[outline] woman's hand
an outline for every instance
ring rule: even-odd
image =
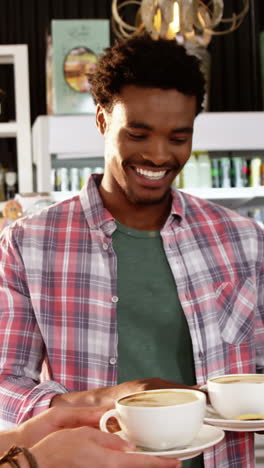
[[[126,453],[127,450],[133,450],[133,446],[116,435],[102,432],[97,429],[89,427],[81,427],[74,429],[66,429],[51,434],[32,447],[30,450],[35,457],[40,468],[56,468],[60,467],[67,468],[87,468],[87,466],[101,468],[180,468],[182,463],[175,459],[155,457],[150,455],[132,454]]]
[[[109,409],[109,407],[91,407],[87,408],[83,407],[79,408],[67,407],[59,407],[55,408],[51,408],[25,422],[10,432],[10,438],[12,438],[15,444],[21,446],[30,447],[34,445],[49,434],[62,429],[69,428],[74,428],[82,426],[86,426],[99,427],[99,420],[103,413]]]

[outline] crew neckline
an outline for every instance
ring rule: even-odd
[[[122,233],[132,237],[143,238],[155,238],[160,236],[160,229],[152,230],[140,230],[128,227],[119,222],[120,221],[115,220],[116,226],[118,231]]]

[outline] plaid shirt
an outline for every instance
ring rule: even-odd
[[[104,208],[95,183],[96,179],[93,175],[79,195],[24,218],[3,231],[1,238],[0,261],[0,418],[7,423],[21,422],[49,407],[51,398],[56,394],[114,385],[117,381],[118,358],[117,354],[116,293],[117,282],[116,261],[110,238],[116,227],[114,219]],[[178,191],[174,192],[171,213],[161,231],[165,251],[177,285],[179,297],[188,322],[193,345],[197,384],[204,384],[208,378],[224,373],[247,373],[264,372],[264,231],[251,220],[217,205]],[[225,440],[204,454],[205,467],[213,467],[254,467],[253,434],[227,431]],[[39,379],[44,360],[46,379]]]

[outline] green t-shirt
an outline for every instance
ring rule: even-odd
[[[117,228],[113,235],[113,247],[117,257],[117,294],[119,298],[117,305],[118,343],[118,382],[151,377],[157,377],[189,385],[196,385],[192,345],[188,325],[177,294],[177,288],[163,248],[162,238],[159,231],[141,231],[129,228],[116,222]],[[202,457],[198,457],[183,463],[184,468],[199,468],[203,467]]]

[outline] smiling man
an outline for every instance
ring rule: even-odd
[[[141,229],[158,229],[162,227],[168,216],[171,208],[171,184],[190,156],[192,140],[193,124],[196,112],[196,97],[182,94],[176,90],[167,90],[156,88],[148,88],[132,85],[127,85],[120,92],[119,97],[111,112],[99,104],[97,110],[97,126],[105,137],[106,146],[105,159],[105,173],[99,188],[104,204],[116,219],[130,227]]]
[[[0,372],[0,417],[6,423],[20,422],[51,406],[111,405],[116,397],[147,389],[203,385],[208,378],[219,374],[264,372],[264,234],[262,229],[250,219],[212,203],[171,188],[172,181],[183,168],[191,153],[194,118],[201,110],[204,91],[204,79],[197,60],[174,41],[153,39],[143,36],[118,42],[102,55],[90,80],[97,107],[96,123],[105,140],[105,175],[92,175],[79,195],[18,221],[3,232],[0,247]],[[253,433],[228,432],[224,441],[206,451],[203,456],[184,462],[184,467],[227,468],[254,468]],[[39,378],[44,363],[46,380]]]

